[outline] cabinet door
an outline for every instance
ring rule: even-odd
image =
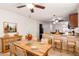
[[[5,52],[3,53],[8,52],[9,48],[9,40],[7,39],[3,39],[2,42],[2,52]]]
[[[75,14],[70,14],[70,15],[69,19],[70,25],[72,28],[78,27],[78,13],[73,13]]]
[[[0,38],[0,52],[2,52],[2,42]]]

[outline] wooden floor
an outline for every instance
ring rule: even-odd
[[[49,56],[79,56],[79,54],[78,53],[74,53],[64,50],[61,51],[57,49],[50,49],[49,54]]]
[[[79,56],[79,54],[75,53],[67,52],[68,51],[62,50],[61,52],[57,49],[53,49],[52,47],[49,51],[48,56]],[[6,53],[0,53],[0,56],[9,56],[11,54],[8,52]]]

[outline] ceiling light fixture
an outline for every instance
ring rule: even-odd
[[[32,9],[34,8],[34,5],[32,4],[27,4],[27,8]]]
[[[54,14],[51,21],[54,23],[52,24],[55,24],[59,22],[61,19],[62,21],[62,17],[59,17]]]

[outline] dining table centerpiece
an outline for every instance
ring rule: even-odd
[[[28,34],[27,33],[26,38],[28,41],[27,45],[28,43],[28,45],[32,45],[32,41],[31,43],[32,38],[32,34]]]

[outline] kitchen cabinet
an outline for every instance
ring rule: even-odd
[[[2,52],[2,46],[1,37],[0,40],[0,52]]]
[[[70,14],[69,17],[69,23],[71,28],[75,28],[78,27],[78,13],[72,13],[74,14]]]

